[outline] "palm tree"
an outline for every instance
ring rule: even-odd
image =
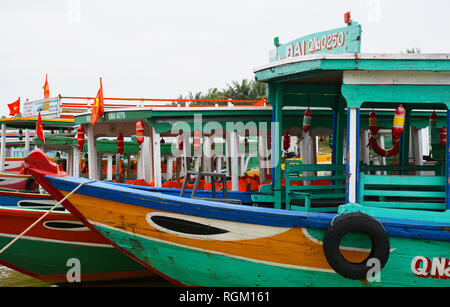
[[[410,49],[406,49],[406,53],[411,54],[420,54],[421,52],[420,48],[418,48],[414,47]]]
[[[239,100],[259,100],[263,97],[267,95],[267,85],[263,83],[251,80],[243,79],[241,82],[233,80],[230,85],[228,82],[225,89],[220,90],[216,88],[209,88],[206,94],[202,94],[202,92],[197,92],[194,94],[191,92],[189,92],[185,99],[209,99],[224,100],[228,99]],[[192,102],[192,104],[202,105],[203,104],[211,104],[208,102]],[[218,104],[226,104],[226,102],[218,102]],[[184,99],[181,94],[178,99]]]

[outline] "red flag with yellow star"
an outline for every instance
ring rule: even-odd
[[[46,78],[45,83],[43,87],[44,91],[44,99],[48,99],[50,94],[49,93],[49,87],[48,83],[47,78],[48,75],[46,73]]]
[[[9,110],[10,108],[10,114],[8,115],[14,116],[18,114],[20,114],[20,98],[19,96],[18,100],[10,104],[8,104]]]
[[[40,112],[38,114],[38,118],[36,126],[36,135],[41,139],[44,144],[45,142],[43,131],[43,125]]]
[[[102,87],[102,78],[100,78],[100,88],[95,99],[94,105],[92,109],[91,119],[91,123],[94,125],[103,114],[104,112],[103,90]]]

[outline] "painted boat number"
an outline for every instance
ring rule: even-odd
[[[125,112],[115,112],[113,113],[108,113],[108,120],[116,120],[125,119],[126,117]]]
[[[450,278],[450,270],[449,259],[436,257],[432,258],[432,260],[426,257],[422,256],[417,256],[412,259],[411,265],[411,269],[414,274],[419,277],[426,278],[432,278],[436,279],[440,278],[442,279],[446,279]]]

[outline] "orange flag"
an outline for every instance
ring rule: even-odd
[[[103,95],[102,82],[102,78],[100,78],[100,88],[95,99],[95,101],[94,105],[92,109],[91,119],[91,123],[94,125],[98,120],[104,113],[104,106]]]
[[[45,142],[43,131],[43,125],[40,112],[39,111],[38,118],[36,128],[36,135],[41,139],[44,144]]]
[[[49,88],[47,78],[48,75],[46,73],[46,78],[45,83],[43,87],[44,91],[44,97],[45,99],[49,98]]]
[[[10,104],[8,104],[9,110],[10,108],[10,114],[8,115],[14,116],[18,114],[20,114],[20,98],[19,96],[18,100]]]

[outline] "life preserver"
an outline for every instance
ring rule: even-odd
[[[312,117],[312,113],[310,109],[308,108],[304,113],[303,124],[302,128],[304,132],[305,133],[306,133],[310,130]]]
[[[362,280],[367,279],[367,273],[372,267],[368,265],[368,261],[372,258],[378,259],[381,270],[388,261],[390,250],[389,238],[382,224],[374,218],[363,213],[356,212],[341,215],[335,218],[325,234],[323,240],[323,248],[327,261],[334,271],[344,277],[355,280]],[[366,234],[370,237],[372,244],[372,248],[367,258],[363,261],[359,263],[353,263],[348,261],[341,253],[339,249],[342,238],[347,234],[353,232],[361,232]]]
[[[447,138],[447,130],[445,126],[442,129],[441,127],[440,134],[440,144],[444,147],[446,146]]]
[[[144,125],[142,121],[140,120],[136,122],[136,141],[140,146],[143,143],[145,134],[144,129]]]
[[[399,152],[399,138],[403,131],[404,122],[405,118],[405,110],[402,104],[395,110],[394,122],[392,130],[392,138],[393,146],[390,150],[386,150],[380,147],[376,139],[379,130],[381,127],[376,126],[376,114],[373,110],[369,115],[369,128],[370,132],[369,141],[369,146],[373,149],[375,153],[383,157],[391,157],[395,155]]]
[[[395,155],[399,152],[399,143],[394,143],[392,148],[388,150],[386,150],[380,147],[377,142],[376,137],[377,136],[371,135],[370,135],[369,139],[369,143],[370,147],[374,150],[374,152],[383,157],[391,157]]]

